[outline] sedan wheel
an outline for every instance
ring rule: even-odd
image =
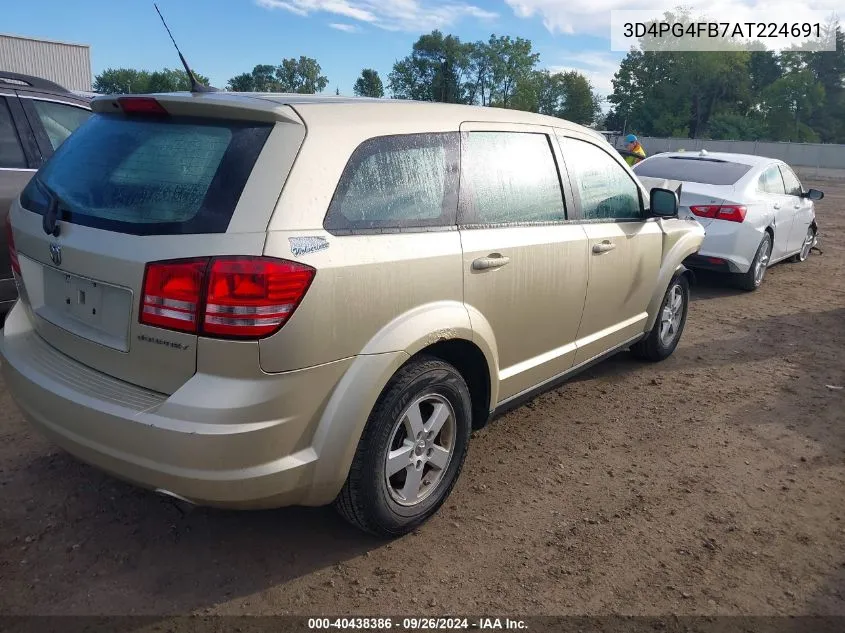
[[[760,249],[756,260],[754,263],[754,280],[755,286],[759,286],[762,282],[766,271],[770,256],[771,248],[769,240],[765,240]]]
[[[801,250],[793,259],[797,262],[804,262],[809,257],[810,253],[816,242],[816,232],[814,227],[810,226],[805,237]]]
[[[740,288],[751,291],[758,289],[761,285],[767,269],[768,264],[770,260],[772,245],[772,239],[769,233],[765,232],[749,268],[747,272],[737,276],[737,282]]]

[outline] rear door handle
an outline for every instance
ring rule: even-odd
[[[593,253],[602,253],[610,251],[616,248],[615,244],[608,241],[604,241],[604,242],[593,245],[592,249]]]
[[[781,207],[782,206],[778,203],[774,203],[776,204],[773,204],[773,208],[776,210],[780,209]]]
[[[496,254],[492,254],[489,256],[476,259],[472,262],[472,268],[475,270],[483,270],[499,268],[507,265],[510,261],[509,257]]]

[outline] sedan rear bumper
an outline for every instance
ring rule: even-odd
[[[764,231],[747,223],[740,223],[721,220],[714,220],[705,226],[705,237],[699,252],[694,260],[690,258],[689,263],[685,262],[690,268],[695,268],[734,273],[744,273],[748,271],[762,239]]]
[[[684,260],[684,265],[693,269],[706,270],[723,273],[736,273],[740,272],[736,264],[726,259],[703,255],[699,253],[691,256]]]

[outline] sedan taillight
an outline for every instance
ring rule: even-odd
[[[214,257],[149,263],[146,268],[143,294],[140,313],[140,322],[149,325],[221,338],[262,338],[274,333],[288,321],[309,288],[316,271],[311,267],[294,262],[264,257]]]
[[[689,207],[693,214],[700,217],[725,220],[735,222],[743,222],[746,216],[747,208],[741,205],[697,205]]]

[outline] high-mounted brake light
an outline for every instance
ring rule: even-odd
[[[167,115],[167,110],[155,98],[149,97],[119,97],[117,101],[122,111],[126,114]]]
[[[149,263],[146,268],[140,320],[144,324],[220,338],[261,338],[272,334],[285,324],[298,306],[310,286],[316,271],[311,267],[294,262],[266,257],[216,257]]]
[[[10,216],[8,213],[5,219],[5,226],[9,256],[12,271],[20,277],[21,271],[16,248],[14,241],[13,233]]]
[[[694,215],[701,217],[725,220],[735,222],[743,222],[747,212],[747,207],[740,205],[698,205],[689,207]]]

